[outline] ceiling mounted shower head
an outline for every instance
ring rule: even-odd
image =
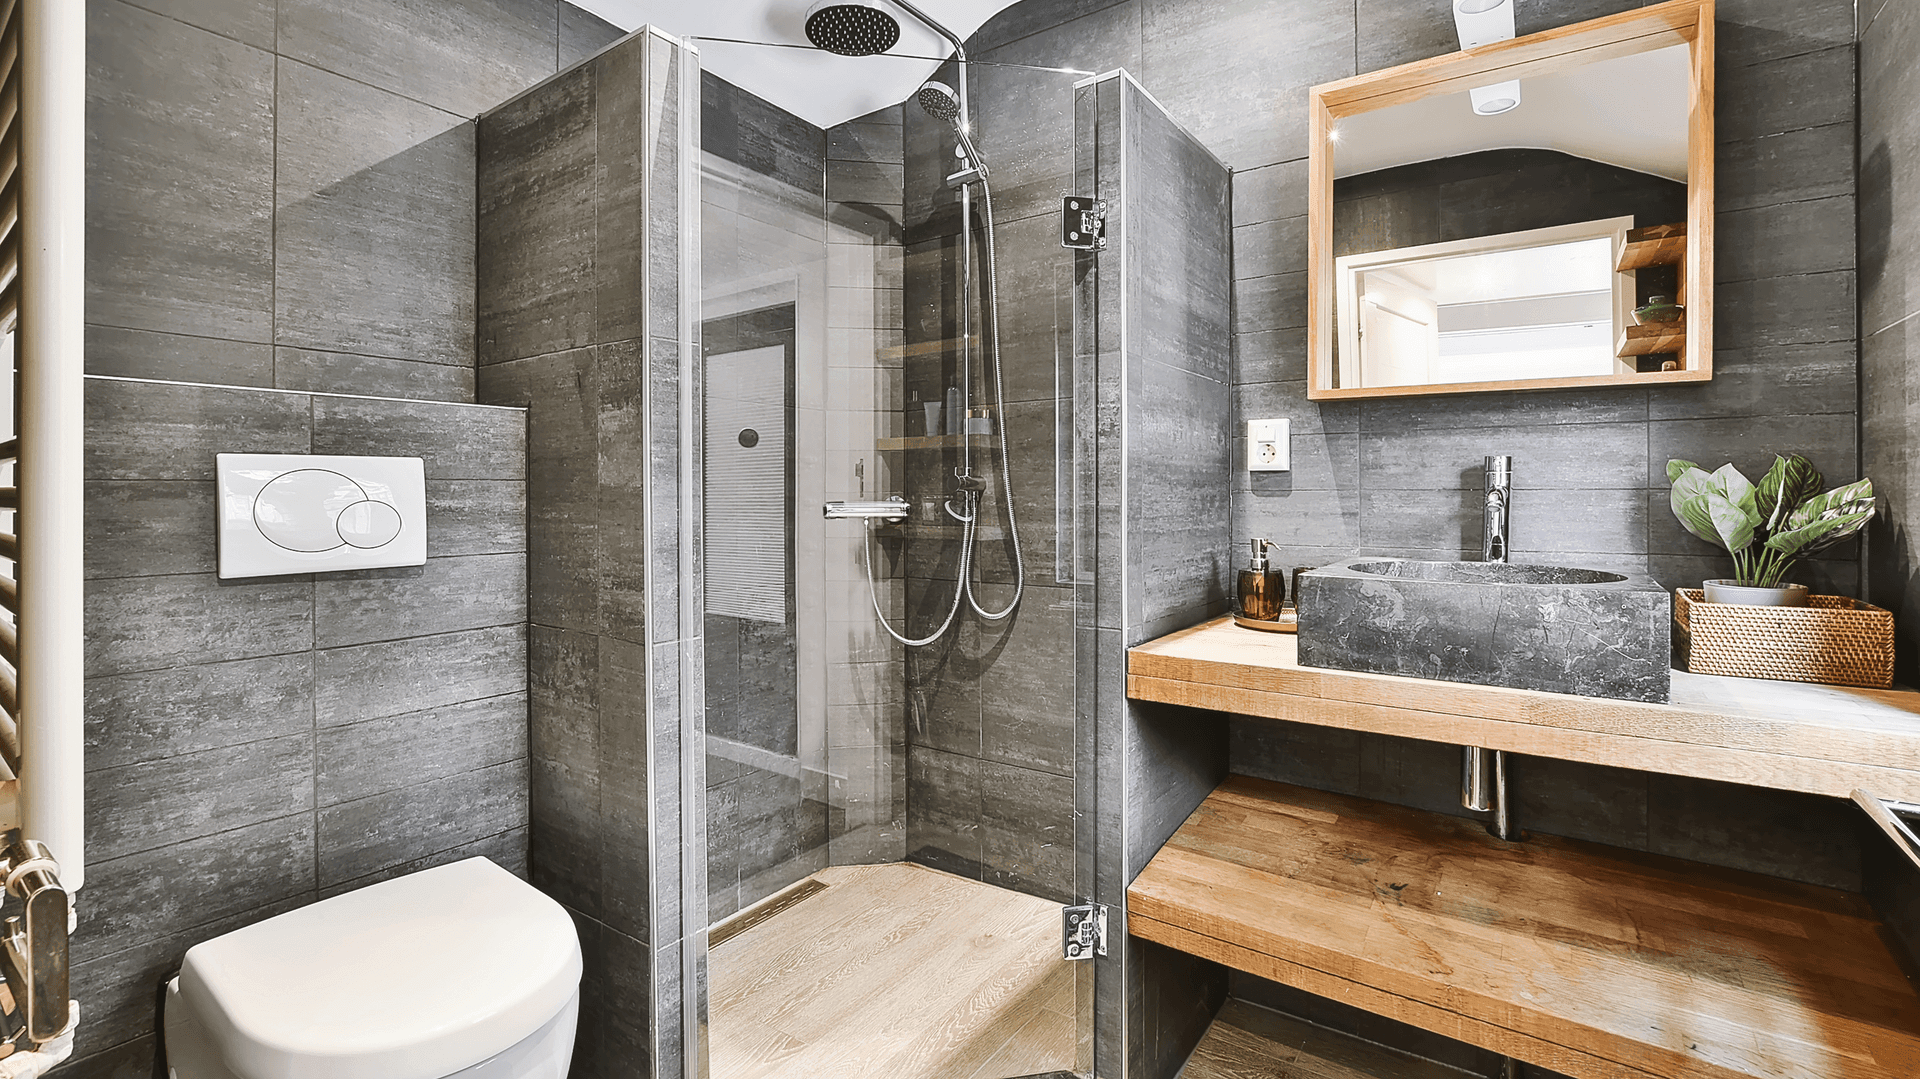
[[[872,3],[841,0],[822,0],[809,10],[805,23],[806,36],[818,48],[844,56],[860,57],[884,53],[898,43],[901,29],[896,17]]]
[[[961,112],[961,105],[959,95],[952,87],[937,81],[929,81],[922,86],[916,96],[917,103],[927,114],[937,119],[953,121],[958,119]]]

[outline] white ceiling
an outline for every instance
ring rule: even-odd
[[[885,56],[846,58],[814,48],[787,48],[731,44],[710,40],[698,40],[703,68],[820,127],[829,127],[908,99],[952,51],[952,46],[908,14],[884,0],[874,2],[895,14],[901,25],[900,42]],[[577,5],[628,31],[647,24],[682,38],[718,38],[808,46],[803,24],[812,0],[572,0]],[[984,23],[1015,0],[914,0],[916,5],[964,40]]]
[[[1689,47],[1679,45],[1599,62],[1567,72],[1523,80],[1521,106],[1493,117],[1473,114],[1467,92],[1440,96],[1341,119],[1336,126],[1335,171],[1342,178],[1385,168],[1487,150],[1510,148],[1549,149],[1683,182],[1687,179]]]

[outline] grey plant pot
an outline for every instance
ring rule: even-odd
[[[1803,584],[1790,584],[1775,588],[1744,586],[1731,579],[1715,579],[1702,582],[1705,602],[1760,606],[1789,607],[1803,607],[1808,605],[1809,589]]]

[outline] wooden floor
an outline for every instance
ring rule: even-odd
[[[911,864],[833,867],[812,877],[828,887],[715,947],[710,958],[710,1079],[814,1079],[1002,1079],[1073,1068],[1076,1053],[1075,966],[1060,959],[1060,908],[1054,903]]]
[[[1236,1000],[1228,1000],[1187,1063],[1179,1079],[1477,1079],[1469,1073],[1370,1043]]]

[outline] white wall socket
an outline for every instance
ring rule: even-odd
[[[1249,471],[1286,471],[1290,469],[1290,419],[1247,420],[1247,467]]]

